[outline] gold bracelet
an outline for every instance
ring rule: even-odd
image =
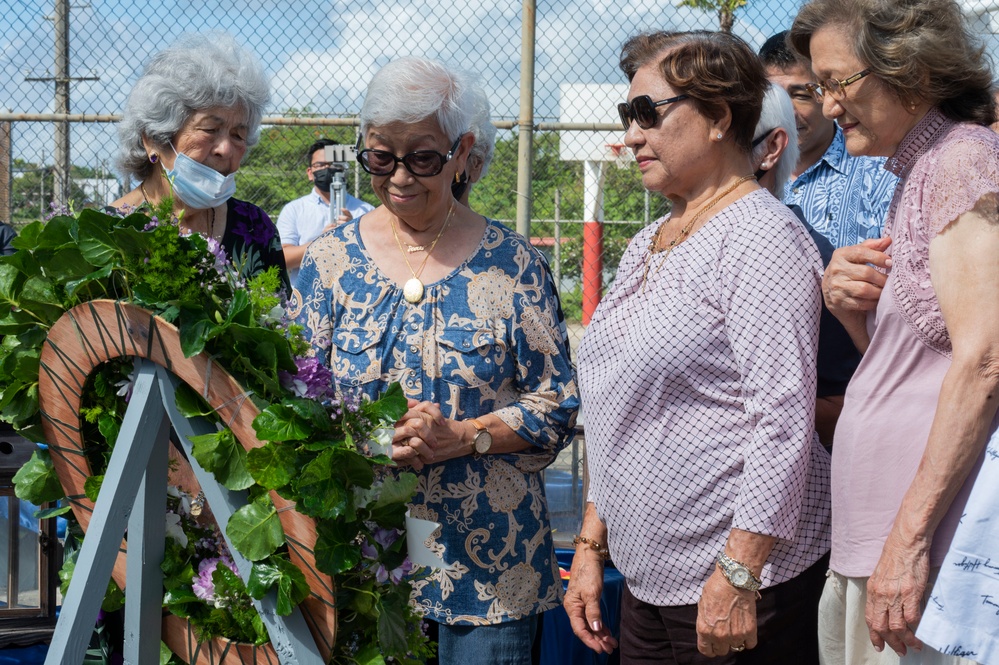
[[[606,561],[610,559],[610,552],[606,547],[594,540],[586,537],[577,535],[573,538],[572,545],[577,548],[581,544],[585,544],[602,559]]]

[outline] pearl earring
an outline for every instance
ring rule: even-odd
[[[723,138],[723,135],[720,131],[716,136],[717,139],[720,140]]]

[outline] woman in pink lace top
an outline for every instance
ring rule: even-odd
[[[918,663],[948,663],[960,660],[925,647],[915,636],[932,570],[941,565],[959,518],[996,415],[999,384],[999,230],[999,139],[986,127],[995,119],[989,72],[954,0],[812,0],[801,9],[789,36],[794,48],[812,61],[824,114],[839,123],[851,155],[889,156],[886,167],[900,177],[883,238],[838,251],[824,278],[825,302],[847,328],[864,357],[848,388],[832,451],[833,534],[830,573],[820,608],[820,640],[824,662],[845,664],[898,662],[918,658]]]

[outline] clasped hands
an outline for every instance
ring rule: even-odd
[[[449,419],[444,417],[438,405],[432,402],[409,399],[408,404],[409,409],[396,424],[392,442],[392,459],[400,466],[412,466],[415,471],[421,470],[425,464],[449,459],[460,456],[467,445],[463,437],[465,427],[462,422]]]

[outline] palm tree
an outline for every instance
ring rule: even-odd
[[[734,17],[736,10],[746,5],[748,0],[680,0],[677,7],[687,7],[697,9],[704,11],[716,11],[719,19],[719,27],[722,32],[730,33],[734,22]]]

